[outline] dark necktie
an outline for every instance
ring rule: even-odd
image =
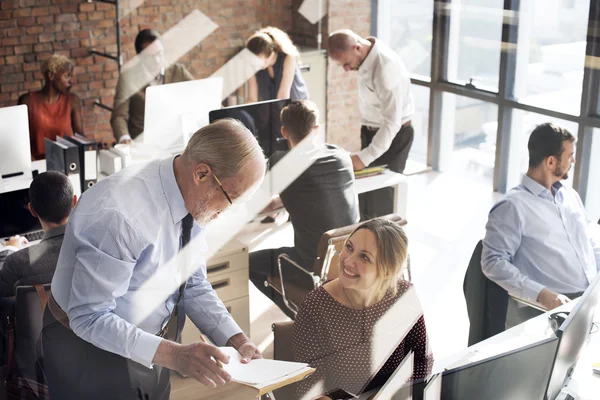
[[[187,266],[178,265],[178,267],[184,270],[184,281],[180,284],[178,298],[166,327],[166,333],[164,337],[170,340],[179,341],[180,335],[185,323],[185,319],[184,294],[187,282],[189,277],[187,275]],[[181,241],[180,253],[190,241],[193,224],[193,217],[188,213],[182,220]],[[183,262],[180,258],[178,261]]]

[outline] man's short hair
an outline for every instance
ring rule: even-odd
[[[134,42],[136,53],[139,54],[142,52],[144,46],[153,42],[159,38],[160,34],[156,30],[148,29],[143,29],[137,35]]]
[[[281,114],[281,120],[286,132],[294,142],[298,143],[308,135],[309,135],[319,120],[319,114],[317,106],[314,102],[307,100],[299,100],[291,103],[282,109]]]
[[[73,188],[67,176],[62,173],[55,171],[49,171],[40,174],[35,177],[32,182],[29,189],[29,195],[31,206],[40,219],[48,222],[57,223],[61,223],[64,219],[68,217],[73,206]]]
[[[528,141],[529,159],[529,167],[534,168],[538,166],[549,156],[554,156],[560,161],[563,149],[563,142],[568,141],[575,142],[575,137],[566,129],[550,123],[545,123],[537,126],[532,132]]]

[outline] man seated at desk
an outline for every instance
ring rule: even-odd
[[[77,200],[69,180],[64,174],[54,171],[49,171],[40,174],[34,178],[29,188],[30,198],[29,209],[32,215],[38,218],[45,233],[40,243],[15,252],[11,247],[5,251],[9,253],[0,268],[0,297],[15,296],[15,282],[25,278],[40,278],[36,283],[50,283],[57,263],[69,215]],[[21,242],[18,247],[22,247],[27,242],[21,238]]]
[[[549,123],[536,126],[529,139],[529,168],[520,185],[513,189],[491,209],[483,243],[482,270],[487,277],[512,294],[531,302],[537,302],[547,309],[555,308],[584,292],[600,268],[600,244],[590,234],[586,212],[578,193],[560,182],[568,177],[568,173],[574,161],[575,137],[565,129]],[[522,305],[509,297],[506,325],[507,329],[542,313],[536,309]]]
[[[148,86],[174,83],[193,80],[193,76],[189,73],[183,65],[176,63],[168,67],[165,66],[164,49],[159,39],[159,33],[154,30],[144,29],[137,34],[135,41],[135,49],[139,59],[137,64],[123,72],[119,77],[117,84],[114,101],[114,107],[111,117],[111,125],[115,139],[119,143],[129,143],[144,131],[145,107],[145,91]]]
[[[293,318],[293,314],[284,304],[280,295],[264,285],[267,275],[277,275],[277,257],[284,252],[306,270],[311,271],[316,258],[318,243],[322,234],[328,230],[354,224],[359,221],[358,200],[355,189],[352,162],[348,153],[331,144],[323,144],[323,156],[317,160],[277,197],[273,199],[269,208],[273,209],[284,206],[289,213],[294,230],[294,241],[295,247],[264,250],[250,253],[250,278],[254,285],[277,304],[289,316]],[[293,102],[281,111],[282,134],[288,141],[291,148],[297,145],[312,132],[319,129],[318,121],[319,117],[316,105],[312,101],[303,100]],[[308,275],[288,265],[283,273],[286,280],[302,287],[313,288],[312,281]],[[286,152],[277,152],[270,157],[271,167],[285,156]]]

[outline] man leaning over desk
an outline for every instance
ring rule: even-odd
[[[583,293],[600,269],[600,244],[592,232],[593,227],[588,224],[585,209],[577,192],[560,182],[568,178],[568,173],[574,161],[575,137],[565,129],[550,123],[546,123],[536,127],[531,134],[528,144],[529,156],[529,170],[523,175],[521,184],[508,193],[491,209],[483,242],[482,261],[482,270],[487,277],[512,294],[529,302],[537,302],[547,309],[553,309]],[[524,305],[509,298],[506,322],[507,329],[542,313],[538,310]]]
[[[208,282],[204,257],[206,225],[245,193],[253,193],[264,178],[266,167],[265,157],[254,136],[238,121],[225,119],[204,127],[194,134],[182,155],[130,167],[103,180],[87,191],[71,214],[52,285],[52,294],[44,318],[43,342],[45,371],[51,396],[55,399],[137,399],[164,400],[169,398],[171,368],[212,387],[226,383],[232,378],[214,361],[228,362],[228,357],[216,347],[205,343],[182,345],[164,338],[168,321],[188,315],[198,328],[220,346],[234,346],[247,362],[262,355],[235,322]],[[147,305],[157,298],[162,301],[154,310]],[[178,252],[189,242],[185,252]],[[166,335],[173,337],[170,327]]]
[[[369,166],[387,165],[390,170],[403,174],[414,137],[414,130],[411,123],[414,108],[412,94],[410,88],[411,81],[408,71],[398,54],[375,37],[362,38],[348,28],[331,33],[328,42],[329,57],[346,71],[357,71],[359,102],[361,118],[361,151],[351,156],[354,170],[359,170]],[[394,208],[394,189],[384,188],[359,195],[359,205],[362,218],[368,219],[392,213]]]

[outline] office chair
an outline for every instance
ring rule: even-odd
[[[273,360],[289,361],[293,361],[293,353],[292,338],[294,323],[293,321],[285,321],[281,322],[272,323],[272,329],[274,336],[274,340],[273,345],[274,349]],[[275,399],[291,399],[295,398],[296,384],[292,384],[278,389],[273,392]]]
[[[483,247],[481,239],[477,244],[470,260],[464,280],[463,287],[467,308],[468,315],[470,323],[468,345],[472,345],[504,331],[508,304],[508,293],[495,283],[487,278],[483,273],[481,263],[482,249]]]
[[[17,286],[14,301],[13,313],[8,315],[9,325],[9,336],[8,365],[5,378],[7,391],[11,396],[21,398],[47,398],[48,394],[42,366],[41,347],[40,339],[43,326],[43,315],[47,303],[50,284],[36,284],[32,286]]]
[[[338,257],[345,241],[350,235],[360,224],[360,223],[330,230],[324,233],[320,238],[317,250],[317,257],[314,264],[312,272],[307,270],[294,261],[286,253],[279,255],[278,260],[278,274],[268,276],[264,286],[270,287],[282,296],[285,305],[295,316],[298,308],[305,296],[312,290],[319,287],[328,281],[337,278],[339,274],[338,268]],[[287,264],[296,268],[307,275],[307,279],[312,279],[312,289],[307,289],[296,285],[292,282],[284,280],[284,275],[282,266]],[[407,223],[403,218],[395,214],[390,214],[382,217],[403,226]],[[403,276],[405,280],[411,281],[410,256],[406,266],[403,270]]]

